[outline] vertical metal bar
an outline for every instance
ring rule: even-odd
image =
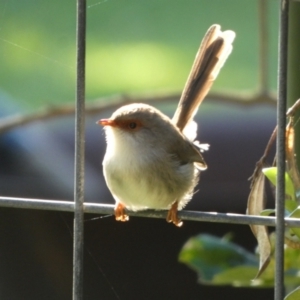
[[[73,256],[73,300],[79,300],[83,298],[83,240],[84,234],[83,219],[84,215],[83,211],[84,193],[84,145],[85,139],[84,135],[85,127],[85,46],[86,24],[86,0],[77,0],[77,26],[76,30],[77,38],[77,72],[76,95],[75,127],[75,178],[74,199],[75,203],[74,218],[74,233]]]
[[[267,95],[269,91],[268,72],[268,59],[269,55],[268,50],[268,0],[258,0],[259,8],[258,6],[259,12],[259,44],[260,49],[259,54],[259,87],[260,91],[259,91],[261,95]]]
[[[276,197],[276,229],[275,262],[275,300],[282,300],[284,297],[284,233],[285,229],[284,218],[285,183],[285,138],[286,116],[287,90],[287,59],[288,37],[288,18],[289,0],[280,0],[279,45],[278,77],[278,94],[277,117],[278,130],[277,133],[277,166],[278,170],[277,174]]]

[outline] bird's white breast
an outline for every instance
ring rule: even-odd
[[[172,203],[178,200],[182,200],[179,206],[179,210],[190,199],[190,195],[186,195],[188,191],[186,187],[174,184],[174,187],[171,191],[162,179],[163,174],[157,174],[162,172],[149,172],[153,168],[153,164],[157,163],[156,158],[157,155],[162,156],[167,154],[158,153],[159,149],[153,149],[146,144],[141,146],[135,145],[136,141],[127,136],[122,136],[123,133],[113,128],[107,128],[107,150],[103,162],[104,175],[108,186],[116,201],[124,204],[127,208],[135,211],[147,209],[169,209]],[[176,167],[177,175],[190,184],[193,182],[194,172],[194,168],[193,164],[188,164]],[[168,163],[169,157],[166,157],[165,163]],[[166,165],[166,169],[171,167]],[[163,171],[163,164],[161,168]]]

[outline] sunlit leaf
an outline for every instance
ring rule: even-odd
[[[275,187],[277,184],[277,169],[276,167],[272,167],[270,168],[263,168],[262,170],[265,175],[271,182]],[[285,174],[285,190],[286,194],[290,196],[293,199],[295,199],[295,192],[293,183],[290,177],[286,172]]]
[[[264,209],[266,210],[262,210],[260,213],[261,216],[268,216],[272,214],[275,214],[276,210],[274,209]]]
[[[300,201],[299,197],[298,192],[300,188],[300,177],[296,159],[295,150],[295,133],[294,126],[293,117],[291,117],[286,129],[286,142],[285,146],[286,150],[286,165],[287,171],[289,174],[295,190],[297,191],[296,196],[299,202]]]

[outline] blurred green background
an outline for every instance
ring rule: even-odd
[[[181,91],[183,87],[202,37],[210,25],[217,23],[224,29],[233,29],[237,34],[233,52],[212,89],[220,91],[255,91],[258,86],[258,34],[259,30],[258,19],[258,0],[175,0],[171,1],[151,0],[147,1],[129,0],[88,0],[87,45],[87,65],[86,95],[88,101],[109,94],[169,91]],[[76,68],[75,64],[76,48],[75,33],[76,1],[47,0],[0,0],[0,89],[20,103],[23,109],[30,110],[42,106],[74,101]],[[278,2],[270,0],[268,10],[270,52],[269,61],[270,87],[276,89],[277,45],[278,16],[277,14]]]

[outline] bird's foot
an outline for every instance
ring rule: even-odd
[[[123,204],[119,203],[117,203],[114,209],[115,217],[116,220],[119,221],[124,222],[129,221],[129,216],[125,214],[125,206]]]
[[[173,203],[169,211],[168,210],[167,219],[166,217],[167,222],[171,223],[171,222],[178,227],[181,227],[183,224],[182,220],[178,218],[177,214],[178,210],[178,203],[177,201]]]

